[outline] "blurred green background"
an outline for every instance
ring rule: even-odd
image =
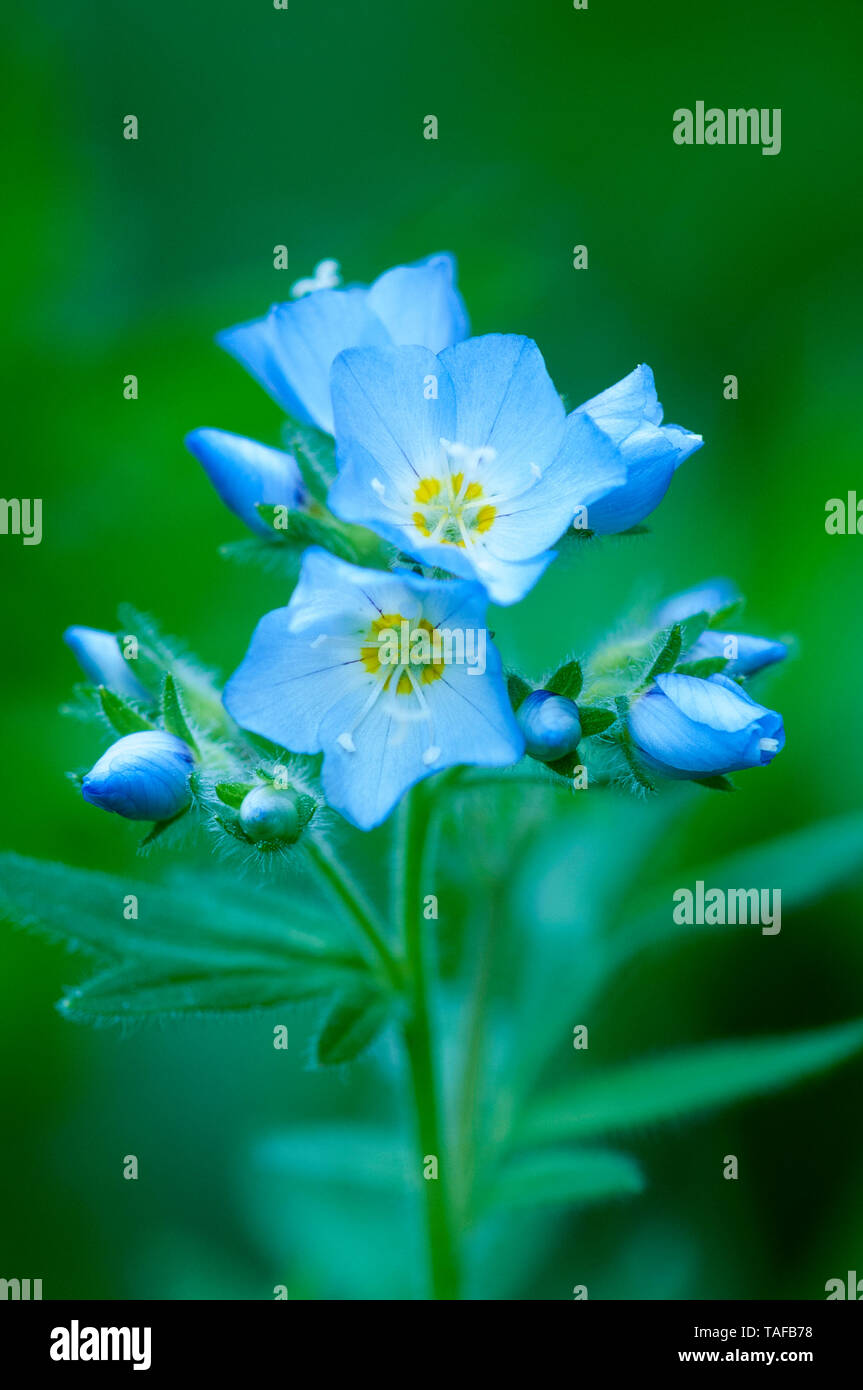
[[[863,753],[859,730],[862,539],[824,534],[824,502],[859,485],[860,262],[858,182],[860,6],[836,0],[826,17],[802,0],[694,7],[689,0],[594,0],[580,13],[565,0],[354,4],[296,0],[282,13],[265,0],[155,0],[131,7],[94,0],[4,19],[3,151],[15,185],[5,216],[3,372],[7,387],[2,495],[45,499],[42,546],[0,536],[4,645],[2,846],[139,877],[160,872],[159,860],[137,861],[133,829],[84,805],[63,774],[98,755],[92,731],[57,714],[78,672],[59,635],[70,622],[110,628],[123,598],[152,613],[225,674],[238,663],[257,617],[287,598],[274,580],[219,559],[216,545],[242,534],[181,444],[189,428],[208,424],[278,443],[281,412],[212,341],[216,330],[260,313],[327,255],[357,282],[441,248],[455,252],[474,331],[523,331],[539,340],[554,380],[574,405],[649,361],[668,417],[706,436],[643,537],[592,546],[554,567],[524,603],[492,620],[507,659],[537,677],[562,654],[586,649],[636,603],[727,573],[748,593],[747,629],[799,639],[798,655],[760,689],[785,715],[789,747],[765,773],[743,775],[735,798],[686,791],[685,811],[663,834],[661,856],[671,869],[859,806]],[[360,1297],[393,1290],[373,1209],[344,1214],[335,1199],[287,1216],[249,1176],[248,1154],[260,1135],[293,1120],[372,1118],[398,1105],[375,1057],[334,1078],[306,1069],[312,1013],[293,1020],[289,1055],[273,1052],[271,1017],[123,1033],[64,1025],[52,1005],[85,964],[20,933],[3,937],[0,1275],[43,1278],[46,1297],[270,1297],[274,1282],[289,1283],[292,1297]],[[825,1279],[863,1265],[860,1061],[784,1094],[636,1140],[651,1185],[643,1198],[558,1222],[555,1239],[510,1265],[504,1297],[567,1298],[578,1281],[596,1297],[823,1297]],[[646,961],[617,981],[593,1022],[610,1056],[838,1021],[861,1014],[859,881],[787,920],[778,939],[736,934]],[[782,153],[673,145],[672,111],[701,99],[709,105],[782,107]],[[339,1245],[351,1220],[367,1221],[352,1268],[340,1267]],[[722,1154],[740,1154],[746,1182],[718,1181]],[[142,1180],[122,1181],[122,1155],[140,1156]],[[588,244],[590,270],[572,270],[573,244]],[[274,244],[289,245],[290,271],[273,270]],[[725,374],[739,376],[739,401],[722,399]],[[140,120],[137,143],[121,138],[126,113]],[[122,399],[125,374],[139,376],[139,400]],[[422,139],[426,114],[439,116],[440,139]]]

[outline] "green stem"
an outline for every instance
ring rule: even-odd
[[[440,1116],[439,1091],[433,1050],[427,954],[421,909],[423,852],[427,825],[426,789],[420,785],[407,795],[400,809],[397,890],[397,910],[402,926],[410,995],[410,1015],[404,1026],[405,1042],[409,1059],[420,1155],[424,1167],[428,1157],[437,1159],[437,1177],[423,1177],[432,1298],[451,1301],[459,1297],[459,1276],[449,1197],[448,1162]]]
[[[378,916],[362,891],[339,862],[329,845],[309,837],[308,848],[312,861],[338,901],[346,908],[369,942],[382,965],[390,982],[400,990],[404,984],[402,968],[387,943]]]

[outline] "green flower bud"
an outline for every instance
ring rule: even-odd
[[[261,786],[255,788],[244,797],[239,810],[240,825],[249,839],[260,844],[272,843],[293,844],[298,840],[303,827],[297,797],[291,789],[280,790],[270,786]]]

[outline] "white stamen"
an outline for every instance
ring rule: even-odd
[[[759,750],[764,752],[773,753],[778,752],[779,745],[778,740],[771,738],[763,738],[759,740]]]
[[[428,767],[438,760],[441,754],[441,750],[438,746],[432,745],[425,750],[422,756],[422,762]]]
[[[356,747],[353,739],[350,733],[346,731],[337,736],[337,742],[347,753],[356,753]]]

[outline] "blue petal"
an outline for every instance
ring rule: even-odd
[[[332,434],[333,423],[329,381],[330,368],[335,357],[346,347],[389,343],[388,332],[368,303],[368,293],[363,287],[344,290],[320,290],[298,300],[275,305],[264,318],[226,330],[216,340],[245,366],[287,413]]]
[[[117,636],[111,633],[80,626],[71,626],[64,632],[63,639],[73,652],[87,678],[95,684],[104,686],[117,694],[140,700],[150,700],[149,693],[133,672],[129,664],[122,654]]]
[[[662,407],[658,400],[652,368],[642,363],[624,378],[580,406],[579,410],[587,413],[614,443],[620,444],[644,423],[662,424],[663,412]]]
[[[455,285],[455,259],[447,253],[439,253],[411,266],[398,266],[382,274],[368,289],[368,303],[387,329],[394,345],[422,345],[435,353],[467,337],[469,330],[468,319],[463,301]]]
[[[257,511],[256,504],[263,503],[286,506],[291,509],[301,506],[307,498],[299,466],[291,455],[237,435],[212,428],[199,428],[186,436],[185,445],[204,468],[217,493],[228,508],[257,533],[271,536],[270,528]]]
[[[627,471],[626,483],[595,504],[589,511],[590,529],[602,534],[618,533],[638,524],[654,510],[665,495],[676,468],[703,443],[702,438],[674,425],[661,426],[662,408],[657,399],[652,370],[642,364],[620,382],[578,408],[579,412],[587,414],[619,449]]]
[[[487,537],[488,548],[496,554],[518,560],[533,556],[558,540],[577,517],[582,518],[581,508],[587,508],[586,529],[591,527],[592,505],[626,482],[626,468],[618,449],[588,416],[574,412],[566,419],[561,445],[551,464],[545,468],[532,486],[503,506]]]
[[[727,578],[717,578],[672,597],[661,606],[657,613],[657,622],[662,626],[684,621],[688,618],[702,612],[713,614],[739,600],[740,596],[735,585]]]
[[[565,409],[546,369],[541,352],[533,341],[520,335],[489,334],[457,344],[439,355],[455,387],[457,410],[455,434],[450,437],[472,449],[491,448],[497,456],[485,466],[489,490],[513,498],[534,484],[537,467],[542,473],[553,460],[563,440]]]
[[[729,650],[729,641],[736,645],[737,656],[729,661],[722,674],[744,676],[751,675],[785,658],[788,652],[787,646],[781,642],[743,634],[729,634],[707,629],[699,638],[688,654],[687,660],[696,660],[708,658],[726,657]]]

